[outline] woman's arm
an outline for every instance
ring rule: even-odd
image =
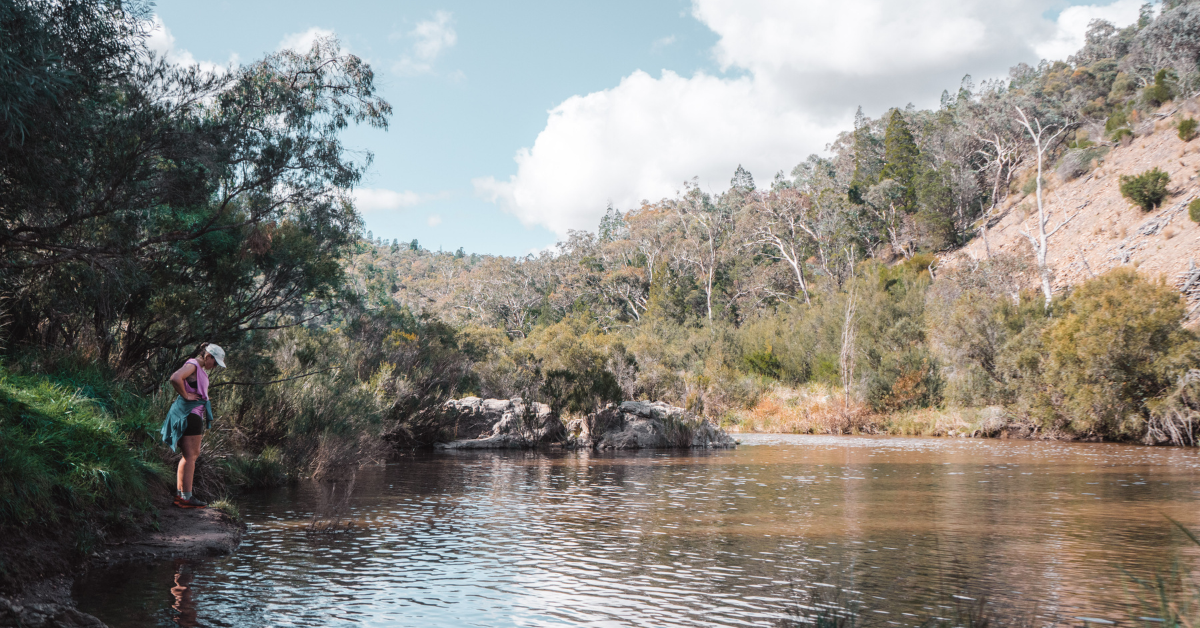
[[[173,387],[182,398],[187,401],[195,401],[199,399],[199,395],[187,392],[184,386],[184,380],[196,373],[196,365],[189,363],[185,363],[182,367],[172,374],[170,381]]]

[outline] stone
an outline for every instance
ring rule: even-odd
[[[527,404],[519,397],[509,400],[468,398],[448,401],[442,405],[444,415],[461,420],[464,416],[472,428],[465,433],[455,431],[456,436],[463,434],[467,438],[457,437],[445,442],[434,443],[437,449],[527,449],[563,441],[567,434],[563,423],[547,404],[535,402]]]
[[[637,401],[627,401],[618,406],[611,404],[600,410],[589,415],[583,421],[578,433],[572,430],[567,446],[600,450],[619,449],[677,448],[730,448],[736,445],[735,441],[725,432],[704,418],[677,407],[661,402]]]

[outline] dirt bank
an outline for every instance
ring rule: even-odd
[[[162,498],[142,530],[100,546],[81,563],[73,564],[63,556],[70,551],[69,545],[48,539],[22,539],[20,548],[5,547],[4,552],[19,551],[23,554],[17,562],[5,554],[4,563],[22,565],[31,583],[0,597],[0,626],[21,626],[26,628],[75,627],[103,628],[104,624],[96,618],[77,610],[71,597],[72,578],[88,571],[134,562],[217,556],[232,553],[240,543],[245,526],[216,509],[180,509],[172,506],[169,498]]]

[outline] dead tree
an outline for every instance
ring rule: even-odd
[[[1048,137],[1045,136],[1052,126],[1042,126],[1040,120],[1036,119],[1031,123],[1020,107],[1014,107],[1019,115],[1019,121],[1029,134],[1033,143],[1037,159],[1036,182],[1037,230],[1036,236],[1023,229],[1019,233],[1028,239],[1034,249],[1043,291],[1045,308],[1049,308],[1052,296],[1051,274],[1047,261],[1049,238],[1074,218],[1078,213],[1069,216],[1052,229],[1047,230],[1051,217],[1051,212],[1046,211],[1043,202],[1042,176],[1044,157],[1054,141],[1068,128],[1065,124]]]

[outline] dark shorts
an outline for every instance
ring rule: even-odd
[[[181,436],[196,436],[203,435],[204,431],[204,418],[200,415],[188,413],[187,418],[187,425]]]

